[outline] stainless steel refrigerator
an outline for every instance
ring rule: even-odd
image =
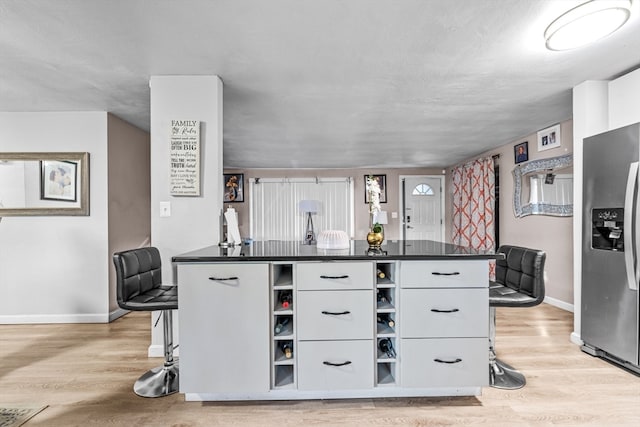
[[[583,219],[581,337],[584,343],[582,349],[587,353],[607,359],[640,374],[640,323],[638,286],[640,279],[640,206],[639,187],[640,123],[603,133],[584,139],[583,184]]]

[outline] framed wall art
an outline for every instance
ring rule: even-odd
[[[538,151],[542,151],[551,149],[556,148],[561,146],[561,140],[560,125],[558,124],[542,130],[537,133],[538,145]]]
[[[521,143],[514,146],[514,159],[516,164],[528,161],[528,141],[526,141]]]
[[[370,203],[369,196],[367,189],[367,177],[371,177],[378,182],[381,191],[380,194],[380,203],[387,203],[386,177],[386,175],[364,175],[365,195],[365,203]]]
[[[226,203],[244,202],[244,190],[243,186],[244,180],[244,174],[240,173],[238,174],[224,174],[223,185],[224,185],[223,192],[223,202]]]
[[[73,161],[40,160],[40,200],[53,200],[75,202],[77,201],[77,189],[78,163]]]

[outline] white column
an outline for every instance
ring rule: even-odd
[[[172,256],[192,250],[219,243],[219,216],[222,208],[223,138],[222,104],[223,94],[222,80],[217,76],[152,76],[150,80],[151,146],[151,244],[161,251],[163,265],[162,274],[164,283],[177,283],[176,273],[171,264]],[[170,167],[170,132],[172,120],[196,120],[201,122],[200,135],[200,164],[201,195],[196,197],[186,196],[171,196],[169,187]],[[162,356],[162,323],[152,331],[152,345],[149,350],[149,356]],[[170,217],[160,217],[160,202],[168,202],[170,206]],[[178,319],[174,314],[174,345],[180,341],[177,333]],[[153,313],[152,326],[158,314]]]

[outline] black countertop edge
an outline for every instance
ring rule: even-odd
[[[443,255],[405,256],[401,255],[393,256],[375,255],[369,256],[365,255],[327,256],[323,255],[309,256],[220,256],[201,257],[177,256],[172,257],[172,263],[197,263],[239,261],[240,262],[262,262],[285,261],[386,261],[409,260],[417,261],[424,260],[458,260],[462,259],[469,260],[490,260],[504,257],[499,254],[495,255]]]
[[[248,245],[234,246],[227,248],[213,245],[171,257],[173,263],[251,262],[302,261],[365,261],[374,260],[379,262],[403,260],[480,260],[503,259],[502,255],[487,251],[477,250],[442,242],[423,240],[387,242],[380,248],[370,248],[366,241],[351,241],[349,248],[334,250],[319,249],[313,245],[304,245],[299,242],[291,241],[274,241],[254,242]]]

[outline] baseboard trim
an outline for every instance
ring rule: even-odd
[[[121,317],[130,311],[119,308],[106,314],[67,314],[45,315],[41,314],[33,315],[0,315],[0,324],[43,324],[84,323],[109,323]]]
[[[164,358],[164,345],[162,344],[153,344],[148,347],[148,357],[160,357]],[[175,348],[173,353],[174,357],[179,357],[179,347]]]
[[[127,310],[121,308],[117,308],[116,310],[110,312],[109,315],[109,323],[114,321],[121,317],[130,312],[131,311]]]
[[[581,340],[581,335],[574,331],[570,335],[570,341],[575,344],[581,346],[585,343]]]
[[[548,304],[556,307],[573,313],[574,311],[574,305],[565,302],[554,298],[549,297],[545,297],[544,302]]]
[[[109,323],[109,314],[105,313],[106,314],[74,314],[52,315],[44,315],[40,314],[36,315],[4,315],[0,316],[0,324],[43,324],[47,323],[51,324],[66,323]]]

